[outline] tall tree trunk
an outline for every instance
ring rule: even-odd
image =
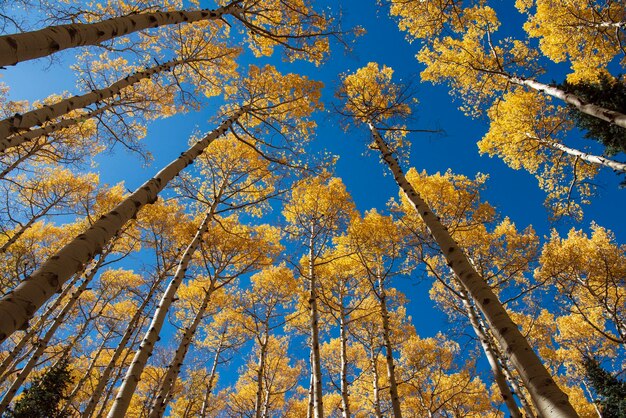
[[[498,342],[510,356],[512,363],[522,378],[538,411],[547,418],[574,418],[578,416],[568,399],[567,395],[560,389],[518,328],[484,279],[477,273],[458,244],[453,239],[446,228],[419,194],[407,180],[397,161],[376,128],[370,122],[369,126],[383,159],[393,174],[395,180],[428,228],[441,250],[449,265],[483,314],[487,320]]]
[[[38,319],[36,324],[26,330],[26,332],[18,342],[7,355],[0,365],[0,381],[5,380],[6,376],[5,371],[13,364],[19,354],[36,333],[45,326],[45,324],[48,319],[58,308],[72,289],[82,276],[81,274],[76,274],[54,301]]]
[[[237,0],[224,7],[213,10],[178,11],[131,14],[94,23],[86,24],[81,23],[53,26],[36,31],[0,36],[0,66],[14,65],[20,62],[47,56],[63,50],[79,46],[96,45],[111,39],[147,29],[161,26],[195,22],[205,20],[220,20],[227,14],[236,14],[242,9],[238,6],[241,0]]]
[[[386,300],[386,292],[381,274],[378,274],[378,294],[383,326],[383,339],[386,352],[385,354],[387,369],[387,373],[389,384],[389,388],[392,406],[393,414],[395,418],[402,418],[401,408],[397,388],[397,384],[395,376],[395,366],[393,356],[393,350],[390,335],[389,315]]]
[[[168,367],[167,371],[161,382],[154,405],[149,415],[149,418],[157,418],[162,416],[171,398],[175,383],[178,376],[186,355],[199,325],[203,319],[213,290],[212,286],[207,290],[205,290],[205,295],[201,305],[199,308],[193,321],[185,330],[174,356]]]
[[[121,361],[120,366],[116,370],[115,375],[107,389],[102,400],[102,403],[96,415],[97,418],[101,418],[104,416],[105,410],[118,382],[122,377],[124,371],[126,367],[127,361],[133,352],[133,348],[139,343],[139,338],[140,334],[136,333],[133,338],[133,340],[130,345],[130,349],[126,351],[124,356]],[[139,329],[143,328],[143,320]]]
[[[381,407],[380,390],[378,369],[377,364],[377,356],[374,349],[373,340],[370,349],[370,362],[372,370],[373,381],[372,381],[374,401],[373,403],[375,416],[377,418],[383,418]]]
[[[138,326],[146,308],[152,299],[154,294],[167,275],[165,269],[157,278],[153,283],[141,304],[137,309],[128,323],[125,331],[107,365],[101,373],[97,383],[85,408],[81,415],[84,418],[90,418],[93,413],[113,371],[118,361],[122,355],[130,339],[140,327]]]
[[[478,315],[471,303],[469,297],[466,292],[462,290],[461,292],[463,304],[471,324],[484,352],[494,376],[494,379],[498,387],[503,400],[507,407],[512,418],[523,418],[523,417],[515,401],[513,394],[508,386],[506,377],[502,369],[499,364],[491,346],[490,341],[478,320]]]
[[[317,305],[317,284],[315,268],[314,245],[314,221],[312,221],[310,231],[311,235],[309,241],[309,310],[310,312],[309,323],[311,334],[312,363],[314,390],[314,418],[323,418],[324,414],[323,407],[323,402],[321,372],[321,365],[319,345],[319,317]]]
[[[343,296],[341,296],[340,311],[340,331],[341,351],[340,355],[341,361],[341,381],[340,386],[342,402],[342,418],[351,418],[349,395],[348,372],[347,345],[347,335],[348,333],[345,309],[343,303]]]
[[[310,378],[309,384],[308,399],[307,418],[313,418],[315,405],[315,391],[314,387],[315,383],[314,373],[313,356],[313,350],[311,347],[310,354],[309,362],[310,368]]]
[[[152,67],[143,71],[136,72],[115,82],[106,88],[95,90],[80,96],[74,96],[40,108],[22,114],[18,114],[0,121],[0,153],[24,142],[26,137],[19,133],[34,126],[42,126],[47,122],[67,114],[72,111],[84,108],[115,96],[125,89],[143,80],[148,79],[154,75],[168,70],[174,67],[195,60],[172,60],[163,64]],[[14,134],[18,136],[9,136]]]
[[[208,411],[208,404],[210,395],[213,389],[216,373],[217,367],[219,363],[221,354],[223,349],[223,344],[226,332],[226,330],[224,330],[216,351],[211,368],[209,376],[207,380],[207,386],[200,413],[200,418],[206,418]]]
[[[527,133],[526,135],[531,139],[536,141],[548,148],[549,148],[561,151],[567,154],[578,158],[591,164],[603,166],[619,172],[626,172],[626,163],[619,162],[605,157],[587,153],[567,146],[557,142],[538,138]]]
[[[266,359],[267,351],[267,346],[269,338],[267,333],[266,333],[259,342],[260,343],[260,347],[259,357],[257,363],[257,371],[256,375],[257,379],[257,384],[255,402],[255,418],[261,418],[263,414],[262,411],[263,403],[263,395],[264,387],[263,383],[265,376],[264,374],[265,370]]]
[[[527,79],[506,74],[503,76],[509,81],[514,84],[528,87],[535,90],[562,100],[568,104],[573,106],[581,112],[626,129],[626,114],[613,110],[608,109],[591,103],[586,103],[578,96],[574,94],[566,92],[556,87],[545,84],[532,79]]]
[[[176,293],[186,274],[187,269],[196,250],[202,241],[202,237],[206,232],[213,218],[217,206],[219,202],[219,198],[213,202],[208,212],[182,256],[174,276],[169,283],[167,288],[162,296],[151,323],[130,365],[111,409],[108,414],[108,418],[124,417],[129,406],[132,397],[147,362],[152,352],[170,307],[176,297]]]
[[[40,307],[74,274],[93,258],[121,229],[128,221],[134,217],[143,206],[155,202],[160,191],[179,173],[204,151],[211,142],[224,134],[239,117],[245,112],[245,108],[240,108],[234,115],[224,121],[218,128],[207,135],[168,165],[107,214],[103,216],[86,231],[75,238],[49,259],[36,271],[13,290],[0,299],[0,343],[31,318]]]
[[[511,371],[506,358],[500,350],[495,340],[489,331],[488,326],[483,320],[481,316],[478,315],[479,323],[489,341],[489,344],[496,358],[499,362],[500,367],[507,380],[520,402],[525,413],[525,418],[545,418],[541,415],[532,410],[531,404],[525,395],[519,383],[519,379],[513,375],[512,371]]]
[[[43,127],[26,131],[9,137],[5,141],[11,144],[21,144],[43,136],[47,136],[53,133],[78,124],[87,120],[95,117],[114,107],[113,103],[106,105],[76,117],[62,119],[53,123],[47,123]],[[22,161],[33,155],[47,144],[44,142],[38,147],[36,147],[31,150],[19,161],[13,163],[10,169],[6,169],[0,174],[0,178],[3,178]]]
[[[78,301],[80,296],[87,288],[87,287],[96,274],[99,268],[105,260],[106,254],[102,254],[98,261],[86,276],[80,286],[76,288],[64,306],[46,332],[43,337],[37,341],[37,347],[26,364],[22,369],[6,392],[0,404],[0,417],[4,413],[24,381],[36,365],[39,360],[44,353],[51,339],[58,329],[63,323],[65,319],[74,308]]]

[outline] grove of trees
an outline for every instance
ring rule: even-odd
[[[626,418],[626,253],[624,224],[626,156],[626,5],[624,0],[519,0],[507,3],[488,0],[65,0],[0,0],[0,119],[0,417],[215,417]]]

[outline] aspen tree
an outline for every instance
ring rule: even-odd
[[[302,274],[307,282],[308,288],[309,329],[312,355],[311,371],[313,375],[314,418],[323,418],[324,411],[323,407],[322,376],[320,361],[319,346],[318,281],[316,267],[330,242],[352,215],[354,207],[349,195],[340,179],[321,176],[314,178],[307,178],[292,190],[290,199],[283,209],[283,215],[289,224],[287,232],[295,239],[299,240],[305,248],[307,253]]]
[[[528,92],[517,88],[505,93],[501,101],[488,110],[490,121],[489,130],[478,143],[480,152],[499,157],[510,167],[516,169],[522,168],[535,175],[541,188],[547,193],[546,205],[555,219],[567,214],[578,220],[582,215],[580,204],[589,203],[589,199],[594,193],[592,182],[600,168],[607,168],[619,173],[626,172],[626,164],[601,156],[591,154],[583,150],[573,149],[564,143],[564,134],[573,129],[564,109],[553,106],[549,99],[535,92]]]
[[[295,133],[303,133],[311,129],[311,124],[305,119],[316,106],[317,89],[319,84],[310,82],[302,77],[292,75],[282,76],[270,67],[266,67],[262,75],[257,67],[250,67],[250,80],[244,84],[245,91],[231,91],[230,94],[246,97],[247,107],[236,112],[236,116],[227,121],[229,128],[244,112],[255,118],[248,128],[257,127],[261,130],[265,119],[271,120],[271,123],[279,125],[289,123],[296,127]],[[221,193],[211,204],[210,208],[186,249],[180,261],[176,272],[163,295],[148,331],[127,373],[124,382],[109,413],[110,417],[121,416],[127,409],[133,392],[159,333],[169,307],[184,276],[195,251],[200,246],[202,239],[212,222],[217,208],[221,202]],[[249,142],[240,135],[235,134],[238,140],[256,148],[254,136]],[[298,154],[301,144],[292,143],[288,151]],[[245,134],[247,126],[243,124],[238,124]],[[270,85],[266,84],[269,78],[274,82]],[[225,192],[221,188],[220,193]]]
[[[401,151],[396,144],[387,144],[374,125],[389,118],[410,114],[409,106],[397,101],[401,87],[391,84],[392,69],[385,67],[379,70],[377,64],[371,62],[368,66],[345,78],[339,95],[347,101],[344,112],[362,123],[367,123],[373,138],[375,147],[392,173],[397,183],[429,229],[450,266],[486,318],[499,344],[509,353],[512,362],[522,378],[531,395],[536,408],[546,417],[575,417],[576,414],[566,396],[557,385],[530,346],[484,279],[478,274],[463,251],[451,236],[449,231],[439,220],[412,185],[408,182],[394,155]]]
[[[490,6],[476,5],[460,9],[458,16],[453,19],[459,22],[453,25],[447,36],[442,33],[433,38],[424,37],[422,33],[407,26],[410,35],[409,40],[421,39],[425,44],[416,57],[426,68],[421,74],[422,80],[435,83],[448,82],[453,92],[464,99],[462,110],[471,115],[481,114],[480,106],[494,101],[496,95],[506,90],[510,84],[521,86],[561,100],[582,112],[626,129],[626,115],[614,109],[607,109],[592,103],[587,103],[579,97],[551,85],[539,82],[534,78],[539,71],[537,67],[537,53],[523,41],[507,38],[496,44],[491,37],[500,25],[495,12]],[[408,9],[406,16],[402,16],[401,21],[414,18]]]
[[[269,55],[275,45],[286,45],[289,58],[307,57],[318,62],[328,51],[328,41],[319,37],[328,34],[329,18],[314,11],[307,2],[291,0],[286,1],[270,0],[219,0],[222,7],[212,10],[180,10],[156,11],[126,15],[92,23],[79,23],[47,27],[37,31],[0,36],[0,66],[14,65],[20,62],[50,55],[65,49],[88,45],[97,45],[109,40],[136,32],[161,26],[204,21],[217,21],[229,16],[240,22],[248,35],[248,40],[257,54]]]
[[[337,339],[331,340],[328,344],[329,348],[322,347],[322,360],[329,373],[333,386],[340,388],[341,398],[341,414],[343,418],[348,418],[352,415],[350,405],[350,379],[354,379],[358,376],[352,376],[354,350],[350,345],[349,341],[352,325],[358,318],[358,312],[369,291],[365,289],[361,282],[363,280],[358,261],[349,256],[351,252],[349,246],[338,244],[331,252],[323,257],[331,261],[319,267],[319,275],[321,284],[319,297],[322,305],[321,311],[333,318],[339,327],[339,348],[337,349]],[[334,374],[339,375],[339,385],[333,379]],[[329,359],[324,359],[324,352],[328,353]],[[339,364],[339,370],[337,373],[337,364]],[[339,358],[335,355],[339,352]]]
[[[442,175],[438,173],[430,176],[410,169],[406,176],[447,226],[453,238],[464,248],[477,271],[499,295],[509,301],[514,300],[537,287],[536,283],[529,283],[525,275],[538,252],[538,239],[530,227],[521,232],[506,218],[498,223],[496,211],[489,203],[481,201],[480,194],[486,179],[485,175],[478,175],[473,180],[461,175],[454,175],[449,171]],[[445,259],[440,254],[432,254],[429,233],[409,203],[404,199],[398,208],[402,213],[401,223],[410,231],[415,249],[412,255],[426,265],[428,273],[437,279],[431,290],[431,298],[439,304],[454,322],[459,322],[459,316],[468,318],[489,363],[500,391],[512,415],[520,414],[506,380],[514,387],[527,415],[534,416],[511,374],[507,363],[465,290],[448,267]]]
[[[400,228],[393,221],[390,217],[381,216],[376,210],[371,210],[362,218],[354,218],[348,230],[347,240],[351,250],[364,270],[364,274],[371,287],[372,295],[378,300],[378,309],[380,313],[382,337],[385,354],[387,376],[392,407],[393,417],[402,417],[402,411],[398,389],[394,357],[394,347],[392,343],[390,321],[390,310],[387,299],[388,283],[393,276],[401,273],[394,270],[394,265],[401,265],[404,257],[403,235]]]
[[[290,141],[276,157],[287,161],[286,155],[299,154],[308,135],[314,126],[306,117],[319,106],[320,84],[293,74],[283,76],[269,65],[262,69],[252,66],[248,80],[241,80],[242,88],[229,88],[229,97],[239,98],[244,102],[219,127],[204,137],[118,205],[113,211],[96,221],[94,225],[67,245],[34,273],[0,301],[1,318],[0,323],[0,340],[4,340],[33,315],[42,304],[84,263],[88,262],[125,223],[135,216],[139,210],[147,204],[155,202],[159,192],[182,170],[191,163],[217,138],[224,134],[244,113],[249,116],[237,126],[242,129],[277,129],[281,132],[286,132],[280,125],[292,123],[291,136],[281,136],[280,139]],[[248,144],[262,150],[268,143],[257,142]],[[293,137],[302,135],[300,139]]]
[[[150,413],[149,417],[158,417],[162,415],[171,397],[174,385],[197,330],[204,317],[213,294],[217,292],[222,293],[224,288],[241,276],[270,263],[272,258],[278,255],[281,248],[277,241],[279,234],[264,224],[256,229],[239,224],[236,218],[232,218],[220,219],[209,227],[202,240],[201,257],[206,270],[205,277],[198,277],[189,286],[194,288],[199,307],[195,307],[195,312],[190,323],[186,326],[177,349],[171,360],[158,390],[154,405]],[[214,301],[219,306],[220,302]]]

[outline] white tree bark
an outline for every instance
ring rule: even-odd
[[[240,10],[240,0],[232,2],[228,5],[214,10],[176,11],[132,14],[89,24],[81,23],[53,26],[36,31],[0,36],[0,66],[14,65],[21,62],[50,55],[62,50],[79,46],[96,45],[111,39],[147,29],[161,26],[195,22],[205,20],[217,20],[228,14],[236,13]]]
[[[462,291],[462,301],[473,329],[479,341],[487,359],[502,397],[509,411],[512,418],[523,418],[523,417],[516,403],[513,395],[507,383],[506,377],[503,372],[492,349],[490,342],[478,319],[478,315],[471,303],[468,296],[465,291]]]
[[[545,147],[561,151],[569,155],[580,158],[580,159],[589,163],[606,167],[619,172],[626,172],[626,163],[622,163],[617,161],[578,150],[557,142],[539,138],[527,133],[526,136],[531,139],[537,141]]]
[[[475,270],[460,247],[424,200],[408,181],[389,148],[375,127],[370,122],[369,127],[383,159],[393,174],[395,180],[428,228],[441,250],[449,265],[483,314],[487,320],[494,335],[498,342],[510,355],[511,361],[521,377],[530,394],[535,406],[545,418],[577,418],[577,414],[569,402],[567,395],[560,389],[502,305],[487,283]]]
[[[314,409],[313,414],[314,418],[324,418],[323,401],[321,363],[319,345],[319,317],[317,305],[317,284],[315,268],[314,247],[314,225],[312,222],[311,227],[311,235],[309,241],[309,299],[309,325],[311,333],[312,365],[314,397]]]
[[[341,381],[340,386],[342,402],[342,418],[351,418],[349,395],[348,372],[347,343],[348,333],[345,309],[343,303],[343,296],[341,296],[340,308],[340,331],[341,351],[340,355],[341,365]]]
[[[169,283],[153,316],[152,321],[130,365],[111,409],[108,414],[108,418],[123,418],[125,415],[138,382],[156,343],[170,307],[176,297],[176,293],[186,274],[187,269],[196,250],[202,242],[202,237],[206,232],[213,218],[219,199],[213,202],[208,212],[182,256],[174,276]]]
[[[113,371],[116,366],[119,359],[125,350],[128,342],[135,333],[141,321],[141,318],[148,304],[166,276],[166,273],[161,273],[151,286],[146,296],[131,318],[122,337],[118,343],[114,352],[105,368],[101,373],[97,383],[85,408],[81,414],[82,418],[91,418],[93,413]]]
[[[48,346],[48,344],[53,336],[69,314],[75,307],[80,297],[96,274],[99,268],[104,261],[105,257],[100,258],[83,280],[80,286],[73,291],[71,296],[62,309],[58,314],[42,338],[37,341],[37,347],[27,362],[23,367],[7,391],[6,391],[0,404],[0,417],[4,413],[22,384],[36,365]]]
[[[134,217],[143,206],[155,202],[160,191],[180,172],[200,155],[212,141],[223,135],[238,118],[245,112],[245,108],[241,108],[232,116],[223,122],[218,128],[207,135],[159,172],[107,214],[103,216],[86,231],[66,245],[12,291],[0,299],[0,343],[29,320],[42,305],[74,274],[93,258],[118,233],[125,223]]]
[[[5,141],[13,146],[27,142],[40,137],[50,135],[50,134],[75,125],[97,116],[103,113],[113,107],[111,104],[107,104],[107,105],[73,118],[68,118],[60,120],[54,123],[49,123],[40,128],[30,130],[8,137]],[[2,178],[8,174],[7,169],[0,174],[0,178]]]
[[[149,418],[158,418],[162,416],[172,396],[172,392],[187,353],[198,327],[203,318],[209,303],[213,288],[209,288],[206,292],[203,300],[192,323],[186,328],[173,358],[169,365],[166,373],[161,382],[156,400],[152,409],[149,414]]]
[[[544,93],[562,100],[567,103],[575,107],[582,112],[626,129],[626,114],[612,110],[590,103],[585,103],[581,98],[574,94],[568,93],[560,89],[537,81],[532,79],[528,79],[507,75],[503,76],[511,82],[518,85],[530,87],[530,88]]]
[[[389,384],[389,390],[391,399],[393,415],[396,418],[402,418],[401,407],[397,389],[397,385],[395,375],[395,366],[393,356],[393,349],[390,336],[391,332],[389,322],[389,315],[386,300],[386,293],[382,277],[379,274],[378,279],[378,296],[381,313],[383,329],[383,338],[385,349],[385,354],[387,369],[387,373]]]
[[[36,324],[26,330],[26,332],[18,342],[7,355],[0,365],[0,381],[4,381],[6,377],[5,373],[9,367],[13,364],[17,357],[26,345],[32,338],[45,324],[48,319],[57,309],[65,299],[65,297],[69,294],[73,287],[79,280],[81,278],[81,274],[76,274],[54,301],[38,319]]]
[[[381,407],[380,390],[378,369],[377,364],[377,357],[374,349],[373,342],[370,348],[370,364],[371,364],[373,380],[372,381],[374,400],[374,412],[376,418],[383,418]]]
[[[19,145],[35,134],[31,132],[21,132],[36,126],[43,126],[45,123],[67,114],[72,111],[84,108],[115,96],[125,89],[143,80],[187,62],[186,60],[172,60],[163,64],[152,67],[143,71],[136,72],[115,82],[106,88],[95,90],[79,96],[74,96],[43,107],[10,117],[0,121],[0,153]]]

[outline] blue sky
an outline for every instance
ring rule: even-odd
[[[460,102],[454,102],[445,85],[433,86],[428,83],[417,83],[416,119],[411,127],[423,129],[443,128],[446,135],[412,134],[411,166],[429,173],[451,171],[473,177],[478,172],[487,173],[490,177],[483,197],[496,207],[502,216],[508,216],[522,229],[532,224],[539,236],[548,235],[551,227],[557,227],[563,235],[572,225],[588,230],[591,220],[611,229],[619,242],[626,242],[626,226],[624,222],[626,203],[626,189],[618,189],[620,178],[605,170],[598,178],[599,194],[590,206],[584,206],[585,218],[580,224],[550,224],[543,203],[545,196],[538,188],[535,178],[523,171],[513,171],[498,159],[479,155],[476,144],[488,128],[486,120],[471,120],[456,109]],[[415,79],[422,68],[415,58],[419,45],[408,43],[388,14],[387,8],[377,6],[375,0],[342,0],[338,2],[327,0],[320,3],[335,7],[340,3],[345,27],[362,25],[368,33],[358,39],[352,52],[345,54],[336,46],[333,56],[319,68],[307,63],[284,63],[278,56],[259,60],[246,51],[240,65],[272,63],[285,72],[297,72],[325,82],[324,99],[331,102],[341,73],[354,71],[371,61],[393,67],[399,80]],[[364,127],[345,132],[329,111],[333,108],[329,103],[327,112],[316,115],[319,127],[312,149],[325,149],[339,156],[335,173],[343,180],[361,212],[373,208],[384,209],[389,199],[397,196],[397,187],[375,155],[363,155],[370,137]],[[137,160],[120,149],[113,155],[105,155],[98,158],[102,181],[111,184],[124,180],[128,188],[133,189],[186,149],[189,136],[196,130],[205,131],[212,128],[207,122],[220,103],[214,99],[202,111],[156,121],[151,124],[145,142],[156,158],[150,167],[142,167]],[[73,61],[73,52],[62,53],[62,60],[49,67],[46,60],[25,63],[2,71],[2,80],[11,87],[10,98],[34,100],[65,90],[76,92],[72,74],[67,65]],[[414,279],[397,284],[411,301],[408,308],[419,334],[426,336],[434,335],[444,324],[443,314],[433,310],[428,295],[429,283],[417,284]],[[499,13],[504,32],[519,36],[524,17],[514,9],[510,0],[492,2]],[[545,82],[563,80],[568,66],[550,64],[546,75],[540,79]],[[573,138],[575,144],[594,144]]]

